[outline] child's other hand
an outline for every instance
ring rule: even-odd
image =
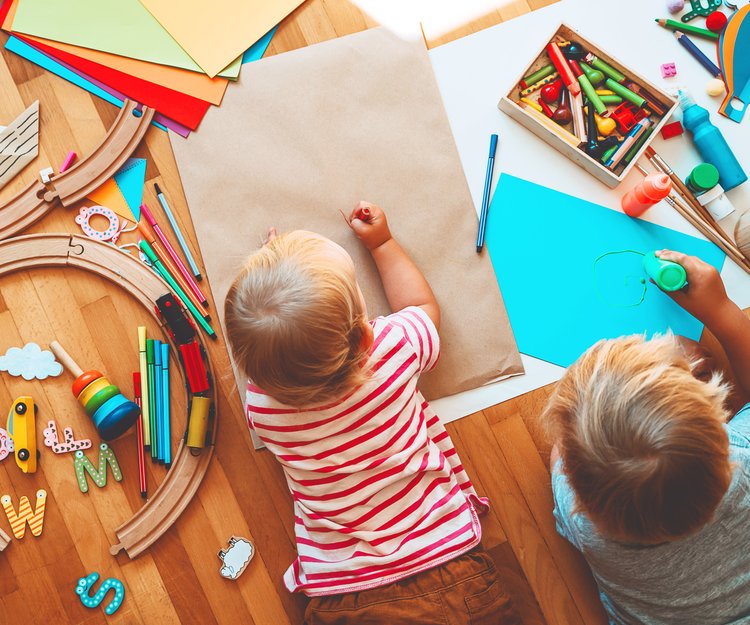
[[[265,246],[278,236],[277,232],[275,227],[270,227],[266,236],[262,241],[262,246],[264,247]]]
[[[360,201],[354,208],[351,213],[349,219],[349,225],[363,244],[370,250],[377,248],[392,238],[384,211],[378,206],[368,202]]]
[[[723,283],[718,271],[712,266],[696,257],[669,250],[662,250],[655,253],[657,257],[679,263],[685,269],[687,278],[687,287],[683,290],[668,293],[674,300],[688,312],[710,327],[712,323],[722,312],[724,305],[731,302],[728,297]]]

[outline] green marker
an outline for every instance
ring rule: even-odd
[[[140,247],[151,263],[186,307],[197,322],[211,338],[216,338],[216,333],[197,309],[174,279],[165,268],[147,241],[141,239]]]
[[[620,146],[620,142],[619,142],[607,150],[605,151],[600,160],[602,163],[606,163],[610,158],[617,150]]]
[[[639,108],[644,106],[647,102],[646,100],[634,92],[620,84],[611,78],[609,78],[604,82],[607,88],[629,101]]]
[[[621,73],[617,70],[591,53],[588,53],[584,60],[594,68],[598,70],[618,83],[622,83],[626,80],[626,76]]]
[[[643,262],[644,269],[646,273],[656,284],[661,290],[669,292],[680,290],[687,284],[686,272],[682,266],[675,262],[663,259],[657,257],[654,252],[649,252],[644,255]]]
[[[640,150],[645,142],[646,142],[655,129],[655,126],[651,126],[650,128],[645,131],[626,154],[623,159],[623,163],[628,164]]]

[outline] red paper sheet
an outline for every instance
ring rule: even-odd
[[[154,108],[160,113],[186,126],[192,130],[196,130],[211,104],[205,101],[104,66],[26,38],[22,35],[14,34],[20,39],[50,56],[62,61],[104,83],[145,105]],[[5,7],[0,10],[1,14]]]

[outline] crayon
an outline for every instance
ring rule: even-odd
[[[524,89],[528,87],[528,85],[535,83],[556,71],[554,65],[550,64],[543,67],[529,75],[523,78],[520,83],[521,88]]]
[[[646,104],[646,100],[626,87],[622,85],[609,77],[605,82],[608,88],[615,92],[618,95],[629,101],[638,107],[642,107]]]
[[[626,80],[626,76],[621,73],[617,70],[591,53],[586,56],[585,61],[590,65],[618,83],[622,83]]]
[[[546,50],[553,64],[557,70],[565,85],[572,96],[580,95],[581,89],[579,84],[566,61],[558,44],[554,42],[551,42],[547,45]]]
[[[706,29],[686,24],[669,19],[662,19],[656,18],[655,21],[661,26],[669,30],[677,31],[691,34],[713,40],[718,40],[719,34]]]
[[[545,85],[550,83],[557,79],[560,75],[556,72],[553,73],[523,89],[520,93],[521,97],[525,97],[538,90]]]

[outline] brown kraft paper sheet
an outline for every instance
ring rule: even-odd
[[[421,378],[420,387],[427,399],[436,399],[524,372],[488,254],[474,252],[477,218],[430,63],[423,45],[401,40],[379,27],[245,65],[238,84],[231,85],[220,108],[209,112],[198,131],[186,140],[169,133],[215,301],[221,310],[230,284],[248,254],[258,248],[270,225],[282,232],[300,228],[324,234],[343,246],[353,257],[371,318],[391,312],[374,264],[338,211],[348,214],[360,198],[383,206],[392,232],[426,276],[441,306],[441,357],[435,369]]]

